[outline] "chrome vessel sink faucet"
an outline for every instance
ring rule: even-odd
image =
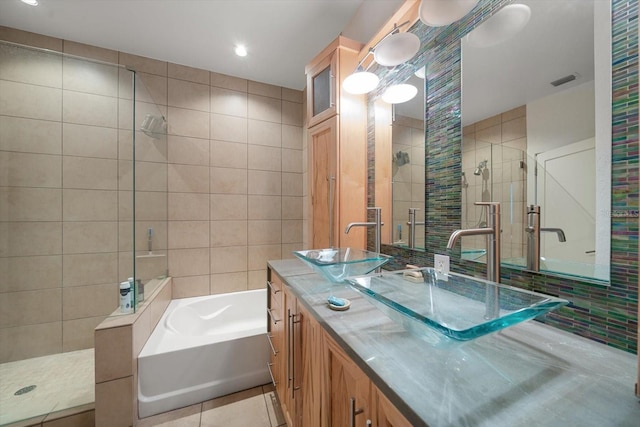
[[[416,208],[409,208],[409,220],[406,222],[409,227],[409,231],[408,246],[411,250],[415,248],[415,232],[416,226],[421,225],[425,225],[425,221],[419,221],[421,222],[416,221],[416,212],[420,209]]]
[[[380,254],[381,244],[381,226],[385,225],[381,221],[381,207],[368,207],[367,210],[370,211],[374,211],[374,222],[353,222],[348,224],[345,230],[345,234],[348,234],[351,228],[359,226],[366,227],[375,227],[375,252]]]
[[[500,280],[500,238],[501,234],[500,213],[500,206],[499,202],[475,202],[475,205],[484,206],[487,210],[487,227],[455,230],[451,235],[447,245],[448,250],[452,250],[458,239],[465,236],[483,235],[487,235],[487,280],[498,283]],[[495,318],[499,316],[499,289],[488,285],[486,299],[486,318]]]
[[[457,241],[460,237],[478,235],[487,235],[487,279],[494,282],[499,282],[500,278],[500,237],[501,233],[500,218],[500,206],[499,202],[475,202],[475,205],[485,206],[488,211],[488,222],[487,227],[467,229],[455,230],[450,237],[447,245],[447,249],[453,249]]]
[[[527,269],[536,272],[540,271],[540,232],[547,232],[556,233],[559,241],[562,242],[566,242],[566,236],[564,232],[561,228],[540,228],[540,206],[535,205],[531,205],[527,208],[528,224],[525,230],[527,233]]]

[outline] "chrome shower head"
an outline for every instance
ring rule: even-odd
[[[482,174],[482,170],[487,167],[487,160],[485,160],[480,162],[474,172],[475,177],[476,176],[480,176]]]
[[[162,116],[150,114],[147,114],[143,122],[140,127],[140,130],[148,136],[156,139],[160,139],[162,135],[166,134],[167,124],[165,118]]]

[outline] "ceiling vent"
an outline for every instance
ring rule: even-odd
[[[575,80],[579,77],[579,73],[574,73],[569,75],[568,75],[551,82],[551,84],[555,87],[562,85]]]

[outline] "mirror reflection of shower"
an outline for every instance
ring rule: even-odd
[[[140,128],[141,131],[148,136],[155,139],[160,139],[166,134],[167,130],[167,124],[166,120],[163,116],[159,115],[150,114],[146,114],[146,115]]]
[[[408,153],[403,151],[398,151],[393,155],[392,166],[393,166],[392,175],[395,175],[399,169],[401,167],[410,163],[410,158]]]
[[[474,177],[481,177],[481,189],[480,200],[484,202],[491,201],[492,196],[490,190],[491,180],[490,182],[491,175],[489,167],[489,162],[487,159],[480,161],[473,172]],[[468,200],[469,182],[464,171],[462,173],[462,188],[464,191],[465,209],[473,209],[475,206]],[[484,216],[484,209],[481,209],[479,219],[472,223],[468,223],[467,227],[477,228],[478,227],[485,227],[487,224],[486,219]],[[468,211],[465,216],[466,218],[470,218]]]

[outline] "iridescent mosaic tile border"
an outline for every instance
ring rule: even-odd
[[[638,175],[639,155],[638,132],[638,0],[612,0],[612,155],[611,284],[607,287],[588,282],[506,268],[502,269],[501,282],[565,298],[572,303],[537,320],[627,351],[637,353],[638,261]],[[429,28],[419,22],[411,29],[421,38],[423,47],[417,57],[385,82],[385,86],[404,80],[412,73],[416,64],[430,63],[438,66],[426,83],[427,105],[425,116],[429,124],[425,132],[426,146],[426,242],[427,252],[414,251],[385,245],[381,251],[396,257],[386,268],[402,268],[408,263],[428,266],[433,264],[434,248],[443,248],[437,252],[443,253],[451,232],[461,226],[461,144],[460,95],[460,38],[510,0],[482,0],[472,13],[459,22],[444,28]],[[368,118],[368,147],[369,205],[374,206],[373,190],[375,151],[373,117]],[[479,276],[484,275],[484,265],[459,260],[459,255],[452,260],[453,270]],[[383,86],[370,99],[382,92]]]

